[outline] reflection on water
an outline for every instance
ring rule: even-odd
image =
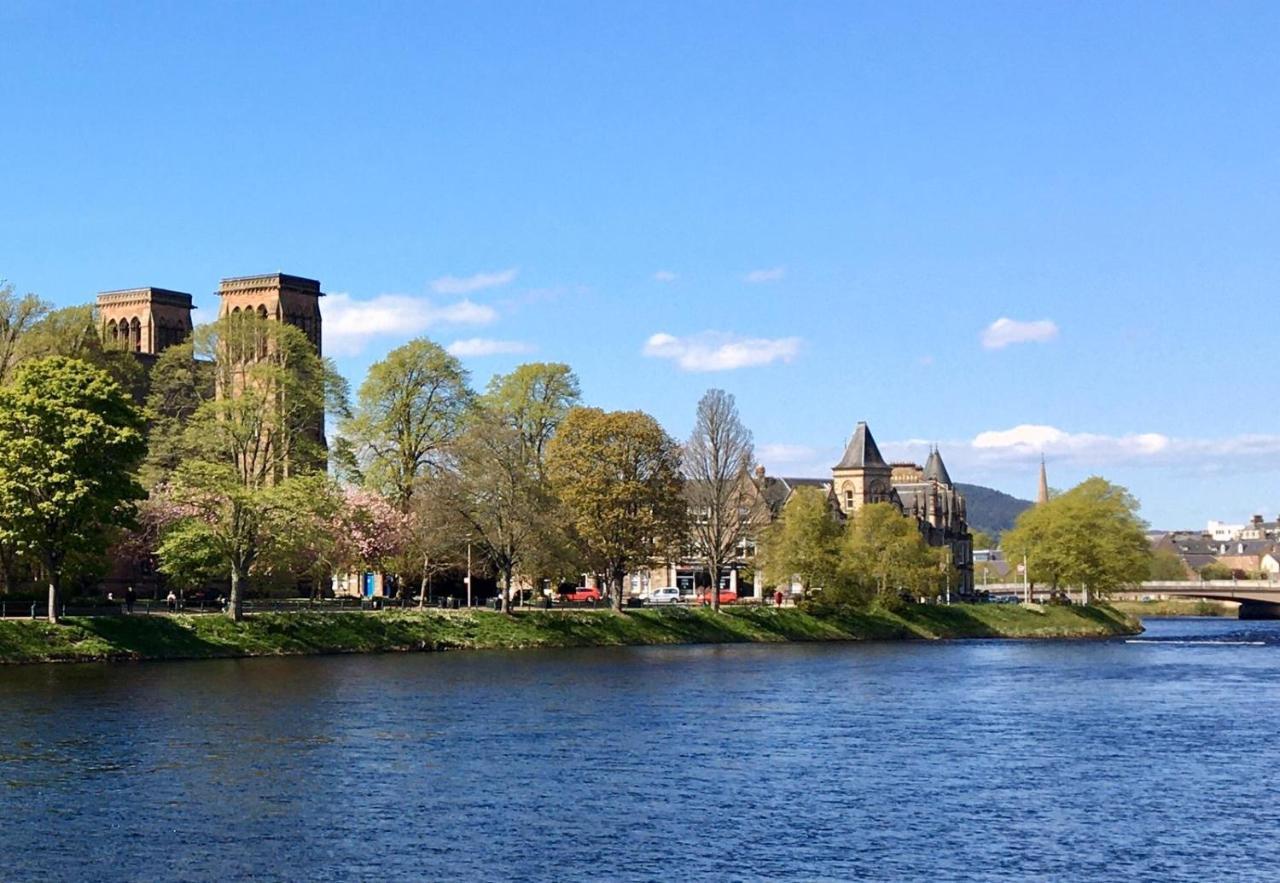
[[[1154,619],[1141,639],[1096,642],[970,642],[646,648],[0,668],[0,844],[4,880],[484,878],[564,879],[719,879],[1274,880],[1280,810],[1271,782],[1280,754],[1280,623]]]

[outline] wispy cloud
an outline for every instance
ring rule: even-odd
[[[488,324],[497,318],[497,312],[491,307],[465,299],[451,303],[438,304],[425,297],[394,294],[385,294],[364,300],[356,299],[345,293],[333,293],[324,300],[324,338],[326,350],[336,354],[349,355],[357,353],[372,339],[378,337],[394,337],[407,338],[439,326]]]
[[[771,338],[749,338],[722,332],[704,332],[682,338],[664,333],[653,334],[646,342],[642,353],[647,356],[674,360],[682,370],[690,372],[711,372],[766,365],[776,362],[790,363],[802,345],[799,337]]]
[[[1022,321],[1001,317],[989,325],[982,333],[981,339],[983,347],[990,349],[1000,349],[1012,344],[1032,342],[1046,342],[1057,337],[1060,330],[1054,321],[1046,319],[1031,321]]]
[[[786,274],[786,268],[782,266],[777,267],[752,270],[744,275],[743,280],[750,284],[759,284],[775,282],[784,278]]]
[[[666,270],[659,270],[653,274],[653,279],[659,283],[668,284],[674,282],[679,278],[677,273]]]
[[[518,272],[517,268],[509,268],[501,271],[477,273],[466,277],[459,277],[448,275],[433,280],[430,284],[432,291],[438,294],[457,295],[464,295],[487,289],[506,285],[515,280]]]
[[[471,338],[454,341],[445,348],[450,354],[460,357],[475,357],[505,354],[515,354],[528,353],[534,351],[535,347],[531,344],[519,341],[482,338]]]
[[[1113,434],[1067,431],[1050,425],[1021,424],[1010,428],[982,431],[972,438],[939,443],[949,464],[954,460],[962,472],[966,467],[989,475],[1010,467],[1030,466],[1043,455],[1054,462],[1084,469],[1102,469],[1115,466],[1148,466],[1190,468],[1200,471],[1222,471],[1226,469],[1274,468],[1280,457],[1280,435],[1246,434],[1213,438],[1179,437],[1156,432]],[[887,456],[920,459],[927,456],[929,443],[921,438],[882,444]]]

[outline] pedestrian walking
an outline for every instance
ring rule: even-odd
[[[132,614],[136,600],[136,594],[134,588],[131,586],[126,589],[125,600],[126,610],[128,614]]]
[[[176,612],[177,606],[177,597],[173,590],[171,589],[168,594],[166,600],[168,608],[171,613]]]
[[[780,608],[783,604],[784,597],[782,592],[780,589],[776,589],[774,595],[775,606]]]

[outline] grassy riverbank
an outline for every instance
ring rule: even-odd
[[[489,611],[338,613],[261,613],[237,624],[215,615],[70,618],[60,626],[30,620],[0,620],[0,662],[13,663],[131,659],[186,659],[305,654],[698,643],[977,638],[1083,638],[1135,633],[1141,628],[1131,617],[1105,607],[1078,608],[1046,607],[1037,609],[992,605],[912,606],[897,614],[881,612],[819,617],[795,609],[727,608],[720,616],[703,609],[637,609],[620,616],[604,611],[522,612],[511,617]]]
[[[1237,618],[1239,604],[1231,602],[1200,599],[1167,599],[1148,601],[1128,601],[1114,600],[1109,603],[1117,610],[1136,617],[1207,616]]]

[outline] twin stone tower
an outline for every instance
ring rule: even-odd
[[[184,342],[192,331],[192,296],[188,293],[152,287],[102,292],[97,297],[100,330],[105,341],[114,341],[134,352],[145,361],[152,361],[167,347]],[[317,280],[279,273],[226,278],[219,284],[219,317],[240,312],[253,312],[264,318],[285,322],[300,329],[321,353],[322,326],[319,298],[324,295]]]

